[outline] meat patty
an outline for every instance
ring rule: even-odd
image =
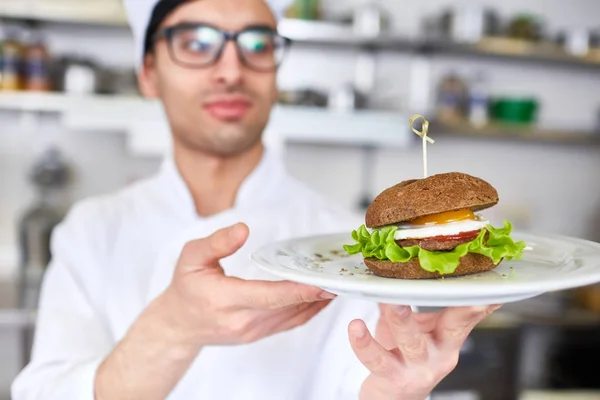
[[[400,240],[395,242],[401,247],[407,247],[418,246],[425,250],[430,251],[452,251],[457,247],[462,244],[467,243],[473,240],[477,237],[478,232],[477,234],[468,236],[464,238],[454,239],[448,239],[434,238],[414,239]]]

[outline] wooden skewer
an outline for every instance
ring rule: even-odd
[[[429,122],[421,115],[417,114],[410,118],[410,127],[413,132],[422,138],[423,144],[423,163],[424,177],[427,178],[428,176],[427,161],[427,143],[435,144],[435,141],[428,136],[429,126]],[[422,119],[423,121],[421,132],[414,128],[414,122],[419,119]]]

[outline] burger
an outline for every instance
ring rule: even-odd
[[[480,212],[496,205],[499,201],[498,191],[485,180],[462,173],[453,172],[430,176],[424,179],[407,180],[385,190],[377,196],[367,209],[364,225],[351,233],[355,244],[343,246],[350,255],[362,254],[366,266],[376,276],[400,279],[430,279],[477,274],[493,270],[504,260],[520,259],[526,246],[523,241],[515,242],[511,236],[512,224],[506,220],[501,228],[493,227]]]

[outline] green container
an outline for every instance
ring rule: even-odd
[[[539,102],[534,99],[497,98],[490,101],[490,114],[493,119],[499,122],[526,124],[532,123],[536,121],[539,108]]]
[[[308,20],[316,20],[320,19],[320,7],[319,0],[295,0],[293,4],[293,10],[294,18]]]

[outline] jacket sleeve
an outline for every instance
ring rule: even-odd
[[[55,229],[52,241],[52,250],[53,258],[46,272],[42,286],[31,359],[29,364],[18,376],[12,385],[12,400],[94,400],[94,379],[97,368],[112,349],[110,335],[98,306],[98,296],[102,291],[102,278],[89,245],[93,240],[93,231],[87,222],[89,212],[79,210],[71,213],[65,222]],[[101,242],[94,245],[102,246]]]

